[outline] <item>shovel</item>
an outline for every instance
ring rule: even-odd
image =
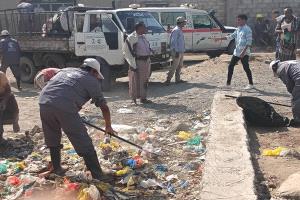
[[[282,106],[287,107],[292,107],[289,105],[283,104],[271,102],[265,101],[267,103],[274,105]],[[225,95],[225,97],[235,98],[235,99],[239,97],[229,95]]]
[[[149,150],[144,150],[143,147],[132,142],[121,137],[117,135],[115,135],[118,134],[116,131],[114,135],[114,133],[106,133],[109,134],[111,136],[116,138],[122,141],[138,148],[139,149],[148,153],[150,153],[156,156],[161,156],[158,154],[153,152],[147,151]],[[95,125],[90,123],[83,118],[83,123],[87,125],[103,132],[105,133],[107,132],[103,129]]]

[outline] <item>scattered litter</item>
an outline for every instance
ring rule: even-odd
[[[134,114],[135,112],[133,110],[125,108],[121,108],[117,110],[117,113],[126,114]]]
[[[263,150],[263,155],[266,156],[281,156],[281,153],[286,151],[287,149],[288,148],[280,147],[276,147],[278,148],[271,150],[273,149],[267,149]]]
[[[188,132],[184,131],[180,131],[177,136],[179,139],[183,140],[187,140],[191,138],[192,136],[192,134]]]

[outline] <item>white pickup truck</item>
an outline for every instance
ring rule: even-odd
[[[103,90],[109,90],[113,79],[127,75],[128,69],[123,54],[122,49],[125,39],[133,30],[136,22],[143,21],[149,30],[145,37],[150,41],[151,48],[155,51],[151,58],[154,70],[156,66],[166,66],[170,62],[170,58],[168,46],[168,34],[159,22],[147,11],[127,9],[107,10],[101,10],[93,8],[79,7],[70,7],[65,10],[57,12],[20,13],[17,9],[11,10],[0,11],[0,30],[6,29],[19,41],[22,52],[21,62],[22,76],[22,81],[27,82],[32,82],[38,70],[44,67],[57,67],[61,68],[71,66],[79,66],[84,58],[89,57],[95,57],[101,62],[101,70],[105,78],[103,84]],[[23,23],[32,25],[26,27],[26,31],[19,22],[23,16]],[[24,22],[24,19],[31,19],[30,21]]]
[[[232,54],[234,50],[235,46],[234,40],[230,40],[216,41],[215,38],[224,37],[234,32],[236,28],[233,27],[223,26],[215,16],[213,11],[209,12],[209,13],[203,10],[194,9],[186,7],[164,7],[160,8],[152,7],[146,7],[140,8],[136,7],[137,10],[141,10],[148,11],[170,32],[176,25],[176,17],[182,16],[186,18],[187,22],[186,26],[183,29],[185,40],[186,52],[202,52],[206,53],[211,57],[215,57],[220,55],[223,53],[227,53]]]

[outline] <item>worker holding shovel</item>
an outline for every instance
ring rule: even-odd
[[[103,77],[100,71],[100,64],[96,59],[90,58],[85,59],[81,68],[67,68],[63,69],[53,77],[49,83],[42,90],[39,101],[40,109],[40,113],[46,144],[50,150],[51,161],[53,166],[53,172],[58,175],[63,175],[67,171],[61,167],[61,139],[62,135],[61,130],[62,129],[72,143],[77,154],[84,159],[87,169],[91,172],[93,179],[103,180],[105,176],[101,169],[98,158],[91,139],[88,134],[85,126],[78,112],[79,112],[84,104],[91,99],[95,106],[100,108],[103,114],[106,126],[105,132],[110,133],[114,132],[111,126],[111,122],[110,111],[102,94],[100,81]]]
[[[288,91],[288,92],[292,94],[292,110],[294,119],[291,123],[295,124],[296,126],[300,126],[300,62],[295,60],[293,60],[281,62],[278,60],[277,61],[273,61],[270,63],[270,67],[272,70],[274,74],[274,76],[280,78],[284,84],[285,84]]]

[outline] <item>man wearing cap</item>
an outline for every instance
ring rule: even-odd
[[[0,35],[4,38],[0,40],[0,54],[2,57],[0,70],[5,73],[7,69],[9,66],[16,80],[17,86],[20,91],[22,89],[20,84],[21,80],[21,72],[19,64],[20,64],[21,51],[20,48],[18,41],[12,38],[7,30],[3,30]]]
[[[273,61],[270,63],[270,67],[272,70],[274,74],[274,76],[280,78],[285,85],[289,93],[292,94],[292,109],[294,120],[297,124],[300,124],[300,61],[293,60],[289,61],[280,62],[278,59],[277,61]]]
[[[101,109],[105,122],[107,132],[114,133],[111,124],[110,112],[102,93],[100,80],[104,78],[100,72],[100,64],[96,59],[92,58],[85,59],[81,68],[67,68],[63,69],[53,77],[43,89],[40,95],[39,103],[40,107],[40,113],[46,146],[50,148],[50,155],[55,175],[62,175],[66,172],[61,166],[61,139],[62,135],[61,130],[62,129],[69,139],[78,155],[83,158],[88,169],[91,173],[94,179],[100,179],[104,177],[91,139],[88,134],[86,129],[80,117],[79,112],[84,104],[91,99],[95,106]]]
[[[182,30],[185,25],[186,25],[186,21],[184,17],[177,17],[176,22],[177,22],[177,26],[171,31],[170,42],[170,47],[173,61],[172,66],[167,75],[167,79],[165,82],[166,85],[169,85],[172,78],[175,72],[175,83],[181,83],[186,82],[180,79],[181,68],[183,67],[183,59],[185,50],[185,46],[184,35]]]
[[[129,94],[134,104],[136,104],[136,99],[140,97],[140,102],[144,104],[151,103],[153,102],[147,99],[147,94],[148,84],[151,72],[151,64],[150,59],[151,51],[150,45],[144,35],[148,31],[143,22],[140,22],[135,25],[135,31],[128,36],[124,45],[123,50],[125,58],[129,65],[129,69],[128,73],[129,79]]]

